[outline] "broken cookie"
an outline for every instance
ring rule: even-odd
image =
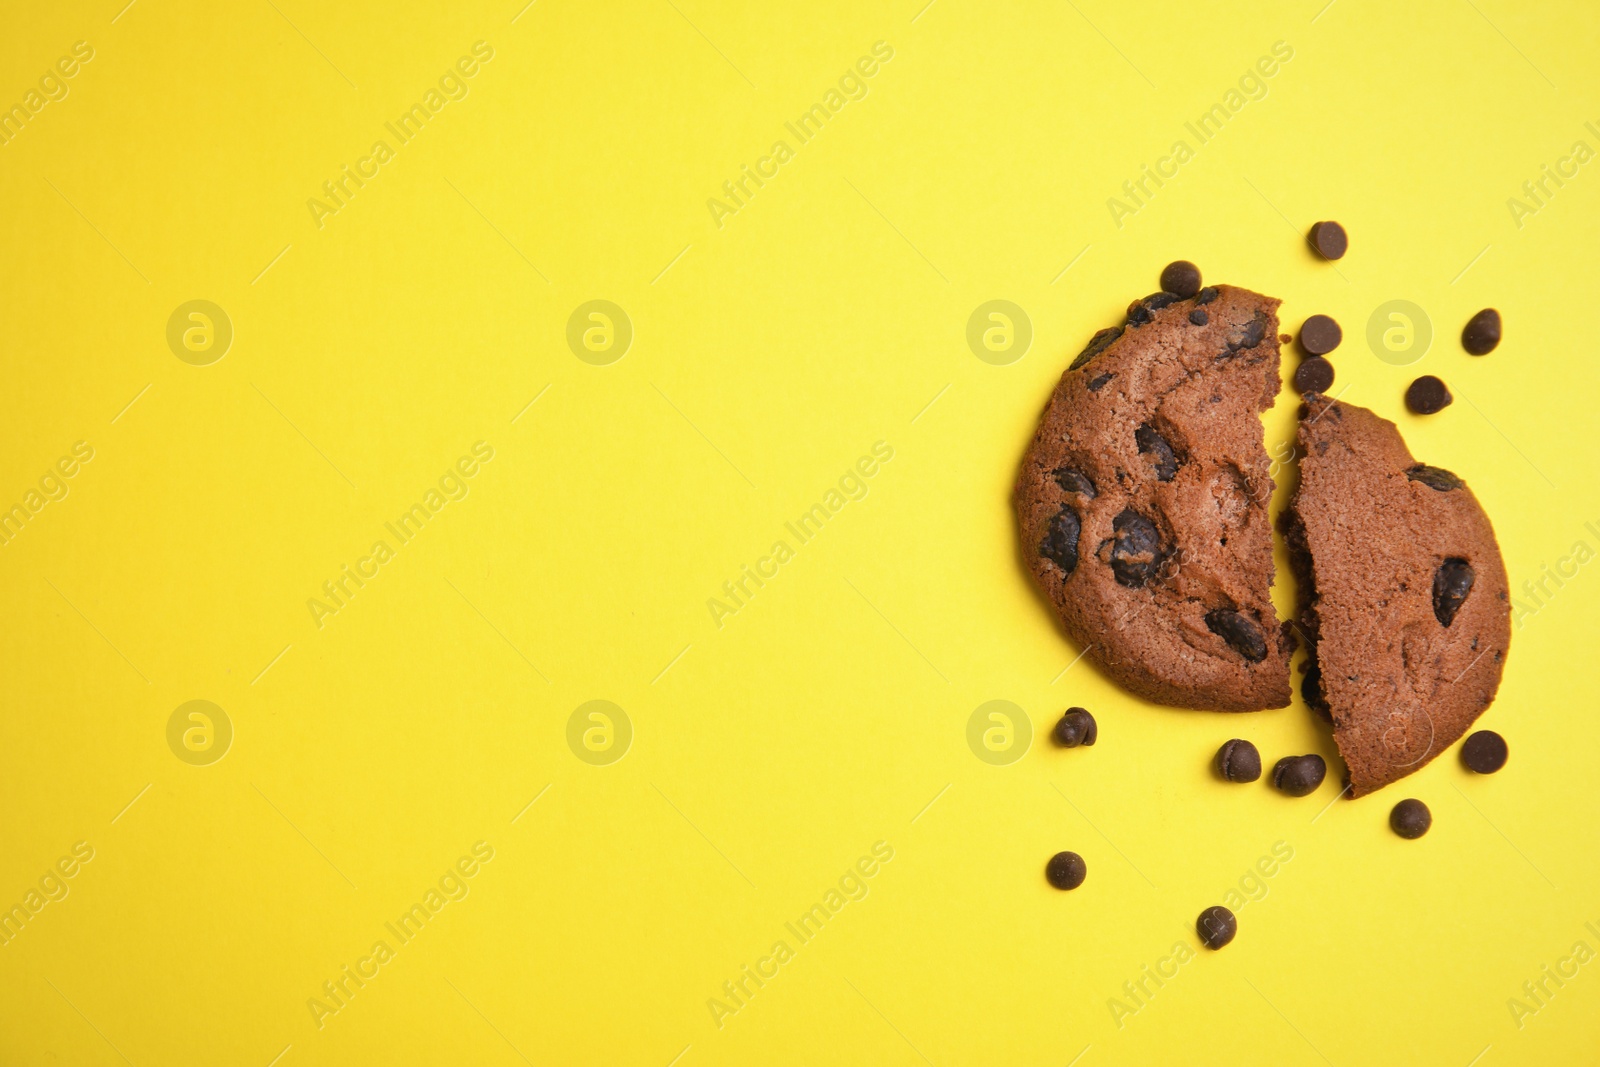
[[[1062,376],[1027,452],[1014,493],[1023,556],[1067,633],[1105,673],[1133,692],[1160,704],[1245,712],[1288,705],[1291,639],[1272,606],[1273,544],[1267,505],[1274,488],[1259,414],[1272,405],[1280,386],[1278,300],[1233,286],[1209,286],[1186,298],[1165,290],[1132,303],[1125,324],[1099,331]]]
[[[1333,722],[1334,738],[1349,769],[1351,796],[1359,797],[1415,771],[1459,739],[1495,697],[1511,633],[1506,572],[1491,524],[1465,482],[1449,471],[1416,463],[1394,424],[1365,409],[1307,393],[1298,435],[1301,482],[1282,524],[1299,583],[1299,625],[1309,646],[1304,693],[1308,703]]]

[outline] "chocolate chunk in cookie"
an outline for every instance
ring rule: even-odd
[[[1068,634],[1092,663],[1126,688],[1154,702],[1185,707],[1244,711],[1285,706],[1290,700],[1288,662],[1293,646],[1272,605],[1273,543],[1267,508],[1274,486],[1260,418],[1280,389],[1278,300],[1229,285],[1201,287],[1188,300],[1164,288],[1132,303],[1125,326],[1099,331],[1059,381],[1023,463],[1013,498],[1030,570]]]
[[[1312,395],[1305,404],[1299,429],[1300,484],[1283,524],[1299,582],[1301,631],[1307,636],[1318,701],[1332,719],[1334,738],[1348,767],[1352,796],[1362,796],[1417,770],[1460,738],[1496,695],[1510,638],[1510,606],[1505,569],[1491,524],[1469,487],[1449,471],[1416,463],[1393,424],[1360,407]]]

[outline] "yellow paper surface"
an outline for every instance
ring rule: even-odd
[[[119,1],[15,8],[0,35],[4,225],[0,479],[3,717],[0,1061],[9,1064],[708,1064],[1591,1063],[1600,1031],[1600,876],[1593,655],[1600,574],[1592,308],[1600,230],[1595,10],[1579,2],[1116,4],[569,2],[405,5]],[[1419,459],[1460,472],[1494,518],[1519,610],[1502,688],[1481,722],[1509,738],[1509,767],[1475,778],[1450,754],[1370,799],[1340,802],[1332,741],[1302,705],[1242,717],[1154,708],[1116,689],[1063,640],[1018,560],[1008,496],[1022,450],[1064,364],[1179,256],[1221,280],[1282,297],[1285,329],[1320,311],[1344,325],[1335,392],[1398,422]],[[1328,783],[1300,801],[1214,780],[1208,759],[1231,736],[1333,762]],[[1225,952],[1193,954],[1195,915],[1235,895],[1241,932]],[[1426,420],[1404,413],[1402,390],[1420,372],[1444,377],[1457,402]],[[1505,342],[1482,360],[1460,350],[1461,325],[1490,304],[1505,315]],[[1094,749],[1054,750],[1046,733],[1072,703],[1099,718]],[[1324,217],[1348,227],[1352,250],[1336,265],[1314,260],[1301,235]],[[1432,832],[1412,843],[1388,832],[1388,808],[1407,795],[1432,807]],[[1067,847],[1087,858],[1088,881],[1069,895],[1046,886],[1044,860]],[[1286,392],[1266,421],[1270,449],[1291,438],[1296,401]],[[1013,728],[1006,763],[981,743],[997,721]],[[974,731],[973,713],[994,700],[1021,709]]]

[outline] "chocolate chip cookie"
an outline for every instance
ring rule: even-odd
[[[1455,742],[1490,703],[1498,687],[1510,638],[1510,609],[1506,573],[1491,524],[1469,487],[1451,471],[1416,463],[1394,424],[1363,408],[1307,393],[1298,434],[1301,481],[1282,525],[1300,587],[1299,624],[1310,650],[1303,691],[1309,704],[1332,721],[1335,741],[1348,767],[1352,796],[1359,797],[1415,771]]]
[[[1131,303],[1125,324],[1099,331],[1062,376],[1025,457],[1014,494],[1024,559],[1068,634],[1105,673],[1131,691],[1160,704],[1245,712],[1288,705],[1291,638],[1272,606],[1273,544],[1267,505],[1274,488],[1259,413],[1271,406],[1280,387],[1278,300],[1236,287],[1215,285],[1184,299],[1164,291]]]

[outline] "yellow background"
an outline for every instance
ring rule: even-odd
[[[1600,963],[1590,963],[1519,1026],[1506,1002],[1600,927],[1594,670],[1600,568],[1588,565],[1517,628],[1499,698],[1481,721],[1511,741],[1506,771],[1472,778],[1451,753],[1376,797],[1336,803],[1339,769],[1308,799],[1216,782],[1207,761],[1225,738],[1250,737],[1265,757],[1334,748],[1303,705],[1238,718],[1148,707],[1078,663],[1018,563],[1007,496],[1023,446],[1062,366],[1175,258],[1282,299],[1285,329],[1320,311],[1344,324],[1336,390],[1398,422],[1418,458],[1464,475],[1494,519],[1515,591],[1584,541],[1599,549],[1593,328],[1600,164],[1590,163],[1518,227],[1506,202],[1600,123],[1592,5],[1465,0],[1194,4],[895,2],[742,5],[704,0],[366,5],[113,0],[9,7],[0,39],[0,104],[16,103],[80,39],[95,55],[0,153],[4,205],[0,507],[19,502],[78,440],[95,455],[0,553],[4,604],[0,904],[9,909],[79,840],[95,855],[0,953],[0,1060],[7,1064],[681,1064],[1589,1063],[1600,1040]],[[1109,1006],[1281,841],[1293,849],[1224,951],[1194,958],[1120,1026]],[[719,629],[706,605],[879,440],[895,452],[853,501]],[[306,605],[479,440],[495,458],[320,629]],[[468,886],[321,1028],[307,1005],[480,840],[495,850]],[[1279,40],[1293,60],[1120,229],[1106,206]],[[494,58],[321,229],[306,206],[481,39]],[[1414,366],[1385,365],[1365,345],[1367,317],[1394,298],[1426,309],[1435,341]],[[969,715],[993,698],[1026,708],[1035,744],[1008,767],[981,763],[965,743]],[[966,347],[967,316],[991,298],[1023,306],[1035,333],[1023,359],[994,367]],[[567,348],[567,317],[592,298],[624,307],[635,337],[620,362],[592,367]],[[567,717],[594,698],[619,704],[635,731],[625,759],[591,767],[567,748]],[[193,367],[167,348],[167,318],[192,298],[223,307],[235,336],[221,361]],[[224,708],[235,734],[221,761],[192,767],[167,746],[168,717],[195,698]],[[895,853],[809,945],[784,930],[880,840]],[[808,145],[783,130],[881,40],[894,55]],[[720,229],[705,202],[782,137],[796,156]],[[706,1003],[783,938],[795,957],[719,1028]],[[1445,377],[1458,401],[1429,420],[1403,413],[1403,386],[1424,371]],[[1506,341],[1483,360],[1459,349],[1461,324],[1486,304],[1504,312]],[[1061,752],[1043,738],[1068,703],[1095,711],[1099,745]],[[1300,236],[1318,218],[1341,219],[1353,245],[1337,267],[1312,259]],[[1386,829],[1389,806],[1410,794],[1433,808],[1433,831],[1408,843]],[[1062,847],[1086,856],[1089,880],[1071,895],[1047,887],[1042,863]],[[1296,404],[1287,392],[1268,419],[1269,446],[1289,439]]]

